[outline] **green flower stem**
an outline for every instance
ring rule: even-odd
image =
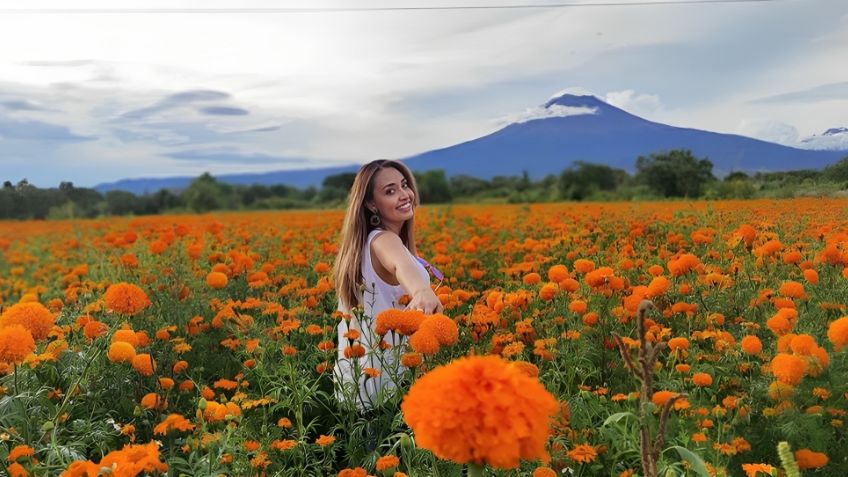
[[[484,467],[469,462],[468,467],[468,477],[484,477]]]

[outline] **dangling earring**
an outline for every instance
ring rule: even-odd
[[[375,227],[379,226],[381,224],[381,220],[380,216],[376,213],[373,213],[375,214],[371,216],[369,220],[370,224]]]

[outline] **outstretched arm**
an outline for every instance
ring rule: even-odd
[[[379,235],[372,240],[374,254],[386,270],[393,274],[407,294],[412,297],[407,309],[420,309],[426,314],[443,312],[443,306],[431,288],[428,280],[424,280],[418,272],[416,263],[407,251],[399,236],[388,231]]]

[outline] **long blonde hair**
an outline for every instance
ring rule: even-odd
[[[414,195],[414,206],[418,206],[420,201],[414,176],[407,166],[397,161],[381,159],[363,165],[357,172],[348,197],[348,204],[341,232],[338,253],[335,259],[333,273],[336,291],[341,303],[348,311],[360,304],[362,279],[361,268],[363,251],[368,235],[375,227],[370,224],[370,219],[373,214],[365,205],[366,200],[373,200],[374,190],[373,180],[378,170],[388,167],[398,170],[405,178]],[[417,253],[414,237],[414,217],[402,224],[400,238],[413,255]]]

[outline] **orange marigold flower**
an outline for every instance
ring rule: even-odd
[[[685,338],[681,337],[673,337],[668,342],[668,347],[671,351],[675,351],[679,349],[683,350],[687,350],[689,347],[689,340]]]
[[[807,371],[808,364],[802,357],[784,353],[779,353],[771,360],[771,370],[775,377],[780,381],[794,386],[798,384]]]
[[[648,297],[655,297],[664,295],[668,290],[670,286],[668,279],[662,276],[657,276],[652,280],[648,286]]]
[[[842,317],[830,323],[827,333],[828,338],[834,346],[835,351],[839,351],[848,344],[848,317]]]
[[[745,473],[747,477],[758,477],[769,476],[773,475],[775,469],[773,466],[766,464],[760,463],[752,464],[742,464],[742,469]],[[762,473],[764,476],[758,476],[758,473]]]
[[[124,282],[113,284],[108,287],[104,295],[104,301],[107,309],[130,316],[135,315],[148,307],[151,303],[145,292],[138,286]]]
[[[421,324],[418,331],[426,330],[432,333],[437,339],[440,345],[447,346],[453,345],[458,341],[459,333],[456,322],[443,314],[434,314],[427,317]]]
[[[551,301],[556,295],[560,288],[560,286],[550,283],[549,283],[542,286],[539,292],[540,298],[544,301]],[[567,280],[560,283],[565,283],[568,279]]]
[[[325,447],[334,443],[336,439],[334,436],[330,436],[321,434],[315,441],[316,444],[322,447]]]
[[[17,445],[8,453],[7,460],[10,462],[15,462],[22,457],[34,457],[35,452],[33,448],[27,445]]]
[[[232,380],[224,379],[222,378],[213,383],[213,387],[215,388],[229,390],[233,390],[238,386],[238,382]]]
[[[595,269],[595,265],[592,261],[585,259],[576,259],[572,267],[578,272],[582,274],[585,274]]]
[[[439,341],[432,331],[425,329],[423,330],[419,330],[410,337],[409,341],[409,345],[415,352],[427,355],[431,355],[435,354],[439,351],[440,345]]]
[[[155,369],[155,363],[151,355],[146,353],[144,353],[135,355],[132,359],[132,366],[137,372],[143,376],[153,376]]]
[[[247,440],[243,442],[244,449],[248,452],[254,452],[259,449],[261,445],[258,441],[252,440]]]
[[[228,282],[228,278],[226,274],[219,271],[213,271],[208,273],[205,280],[207,285],[211,288],[216,289],[221,289],[227,286]]]
[[[549,418],[559,410],[559,403],[537,380],[527,377],[518,368],[495,356],[477,356],[458,359],[447,365],[438,367],[423,376],[410,388],[401,406],[406,421],[413,430],[419,445],[432,451],[436,456],[462,464],[471,462],[506,469],[518,467],[519,459],[548,459],[545,446],[549,432]]]
[[[804,448],[805,449],[800,449],[794,453],[799,469],[812,469],[824,467],[828,462],[828,456],[823,453],[817,452]]]
[[[180,414],[173,413],[168,415],[163,421],[155,426],[153,431],[154,435],[166,435],[171,430],[181,431],[182,432],[194,430],[195,425]]]
[[[586,444],[575,445],[567,454],[569,458],[576,463],[585,464],[590,463],[595,461],[597,457],[597,450],[593,446]]]
[[[768,319],[766,323],[769,329],[777,336],[781,336],[790,332],[794,326],[797,319],[797,311],[790,308],[780,308],[775,315]]]
[[[282,451],[293,449],[297,444],[296,440],[286,439],[282,439],[280,440],[276,440],[272,441],[270,447],[275,450]]]
[[[281,417],[277,422],[277,426],[283,428],[290,428],[292,427],[292,423],[290,419],[285,417]]]
[[[702,387],[706,387],[712,385],[713,379],[711,375],[703,372],[699,372],[693,374],[692,378],[693,382],[696,386]]]
[[[679,393],[667,390],[661,390],[657,391],[653,394],[651,399],[653,404],[658,407],[663,407],[671,399],[679,395]]]
[[[412,352],[410,353],[406,353],[401,356],[401,364],[405,367],[410,368],[414,368],[422,364],[422,355],[419,353]]]
[[[803,271],[803,275],[806,282],[812,285],[818,284],[819,280],[819,275],[815,270],[810,268]]]
[[[84,325],[83,329],[83,333],[87,340],[92,341],[106,333],[108,330],[108,326],[104,323],[100,322],[96,320],[90,320]]]
[[[549,467],[543,466],[542,467],[538,467],[532,472],[532,477],[558,477],[555,471]]]
[[[388,332],[393,330],[398,333],[405,336],[409,336],[415,333],[426,317],[423,312],[415,310],[408,310],[388,309],[379,313],[376,318],[375,332],[381,336]]]
[[[795,281],[790,280],[782,283],[779,289],[779,293],[784,297],[793,298],[805,298],[806,296],[803,284]]]
[[[574,300],[568,306],[569,310],[577,314],[581,314],[585,313],[588,308],[588,306],[586,302],[582,300]]]
[[[32,335],[28,329],[18,324],[14,324],[0,328],[0,363],[19,364],[35,350],[35,342]]]
[[[382,471],[386,470],[391,469],[399,465],[399,457],[392,455],[387,455],[379,458],[376,462],[375,467],[377,471]]]
[[[815,339],[811,335],[805,334],[795,335],[791,340],[789,347],[794,354],[809,356],[817,346]]]
[[[113,362],[132,362],[136,355],[136,351],[132,344],[122,341],[116,341],[111,344],[107,354],[108,359]]]
[[[139,346],[139,341],[138,336],[134,330],[130,329],[118,329],[112,336],[112,342],[125,342],[130,344],[134,347]]]
[[[570,277],[568,269],[565,265],[559,264],[549,267],[547,275],[549,280],[552,282],[558,283]]]
[[[366,350],[361,344],[356,343],[349,346],[344,349],[344,354],[345,358],[349,359],[353,358],[357,358],[365,356]]]
[[[145,409],[156,409],[160,407],[160,405],[164,404],[164,399],[156,393],[148,393],[144,396],[143,396],[140,402],[141,407]]]
[[[759,338],[752,335],[748,335],[743,337],[740,343],[743,351],[747,354],[752,355],[759,354],[762,350],[762,344]]]
[[[525,275],[524,274],[523,281],[524,285],[534,285],[540,282],[541,281],[541,277],[540,273],[532,272]]]
[[[178,374],[186,370],[189,366],[187,362],[183,360],[179,360],[181,361],[178,361],[174,364],[172,369],[174,374]]]
[[[30,332],[34,340],[41,340],[47,337],[54,324],[55,318],[53,314],[45,307],[37,302],[25,302],[15,304],[4,311],[0,317],[0,328],[16,324],[22,326]]]
[[[601,267],[586,273],[585,278],[586,283],[594,288],[597,288],[605,285],[611,282],[615,278],[614,271],[611,267]]]

